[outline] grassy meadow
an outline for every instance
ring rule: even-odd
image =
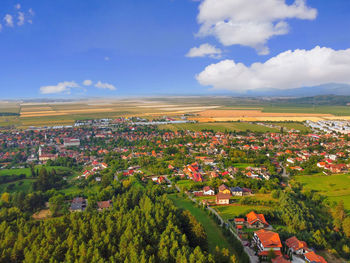
[[[223,234],[220,228],[217,224],[205,211],[198,207],[191,201],[177,194],[171,194],[167,196],[174,202],[174,204],[178,207],[182,209],[189,210],[194,217],[202,224],[207,234],[208,238],[209,251],[212,253],[215,251],[215,247],[217,246],[221,248],[225,248],[229,249],[231,253],[234,253],[234,249]]]
[[[183,130],[188,130],[198,132],[205,130],[213,130],[214,132],[237,131],[237,132],[241,131],[245,131],[249,130],[253,132],[278,132],[278,129],[265,127],[263,126],[246,122],[210,122],[206,123],[193,123],[175,124],[159,125],[159,128],[162,129],[174,131]]]
[[[338,202],[343,199],[345,207],[350,213],[350,174],[338,174],[336,175],[332,175],[328,176],[324,175],[302,176],[295,176],[294,180],[302,184],[305,190],[314,190],[327,197],[331,201]]]

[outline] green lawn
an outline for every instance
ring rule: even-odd
[[[259,125],[246,122],[210,122],[208,123],[193,123],[175,124],[159,125],[158,127],[161,129],[176,131],[181,130],[202,131],[205,130],[213,130],[214,132],[237,131],[245,131],[249,130],[253,132],[278,132],[278,129],[270,128]]]
[[[7,192],[11,193],[16,192],[21,192],[19,191],[26,192],[30,192],[31,190],[32,183],[36,180],[34,179],[24,179],[4,184],[0,184],[0,193]],[[9,187],[10,185],[14,186],[10,188]]]
[[[237,163],[233,164],[234,167],[241,168],[246,168],[250,166],[253,167],[256,165],[249,163]]]
[[[217,210],[224,220],[232,219],[236,217],[244,215],[252,211],[258,212],[262,212],[267,211],[272,209],[269,207],[264,206],[246,205],[228,205],[226,206],[211,206],[216,210]]]
[[[192,180],[187,179],[185,180],[180,180],[176,182],[176,184],[182,191],[184,187],[187,187],[185,188],[190,189],[193,184],[194,184],[196,183]]]
[[[0,170],[0,176],[7,175],[16,175],[25,174],[27,178],[28,177],[30,176],[30,169],[28,168],[20,168],[16,169],[4,169]]]
[[[209,247],[209,250],[211,253],[215,251],[215,247],[217,246],[221,248],[228,248],[232,254],[235,253],[233,247],[229,243],[223,234],[220,228],[216,223],[206,212],[199,208],[195,206],[193,202],[179,195],[175,194],[171,194],[167,196],[174,202],[174,204],[178,207],[182,209],[189,210],[194,217],[202,224],[207,234]]]
[[[350,211],[350,174],[340,174],[336,175],[332,175],[328,176],[323,175],[301,176],[296,176],[294,180],[301,183],[305,190],[315,190],[319,192],[319,193],[328,197],[330,201],[340,202],[340,199],[344,201],[345,208]]]

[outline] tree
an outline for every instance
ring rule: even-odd
[[[65,199],[63,195],[61,194],[59,194],[54,196],[49,199],[49,204],[50,210],[53,216],[61,215],[62,214],[66,214],[68,211],[68,207],[66,203],[65,204]]]
[[[9,203],[10,194],[6,192],[4,192],[1,196],[1,200],[5,203]]]
[[[350,217],[346,217],[348,218],[345,218],[342,225],[344,234],[349,238],[350,236]]]

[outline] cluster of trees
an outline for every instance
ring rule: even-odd
[[[51,169],[49,172],[45,167],[42,167],[39,172],[37,180],[33,183],[33,189],[36,191],[46,191],[52,189],[59,189],[66,184],[66,181],[64,181],[62,176],[58,175],[57,174],[55,169]]]
[[[328,206],[326,198],[314,192],[301,191],[301,188],[293,188],[293,190],[273,192],[275,196],[279,196],[279,205],[275,215],[269,215],[271,221],[278,225],[283,225],[287,226],[279,231],[282,239],[286,239],[292,235],[296,235],[299,239],[307,242],[310,247],[321,249],[329,249],[334,253],[346,258],[350,258],[350,249],[348,244],[350,243],[350,217],[346,217],[343,203],[338,204],[334,211],[333,216],[330,216],[330,207]]]
[[[90,211],[79,213],[71,213],[51,220],[37,221],[25,220],[18,211],[9,211],[18,208],[2,208],[1,212],[6,209],[7,213],[1,213],[0,236],[0,262],[76,262],[202,262],[216,262],[213,255],[207,253],[207,240],[205,232],[202,227],[190,213],[179,211],[165,195],[159,195],[159,189],[149,188],[145,190],[133,186],[130,190],[114,198],[112,209],[104,212]]]

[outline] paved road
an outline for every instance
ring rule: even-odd
[[[230,231],[241,243],[244,249],[244,250],[249,257],[251,263],[259,263],[259,259],[258,258],[255,254],[254,249],[253,251],[250,247],[244,246],[243,242],[241,239],[234,230],[230,227]],[[216,210],[208,206],[207,205],[207,209],[213,213],[217,216],[221,223],[219,224],[222,225],[227,224],[223,219],[217,212]],[[174,185],[178,192],[181,192],[179,188],[175,183],[175,185],[169,180],[167,176],[164,176],[166,181],[171,185],[173,186]],[[198,203],[198,201],[191,196],[188,192],[186,193],[190,200],[191,200],[195,203]]]
[[[289,175],[286,171],[285,165],[284,167],[283,165],[281,162],[279,163],[283,170],[282,175],[282,177],[289,178]]]

